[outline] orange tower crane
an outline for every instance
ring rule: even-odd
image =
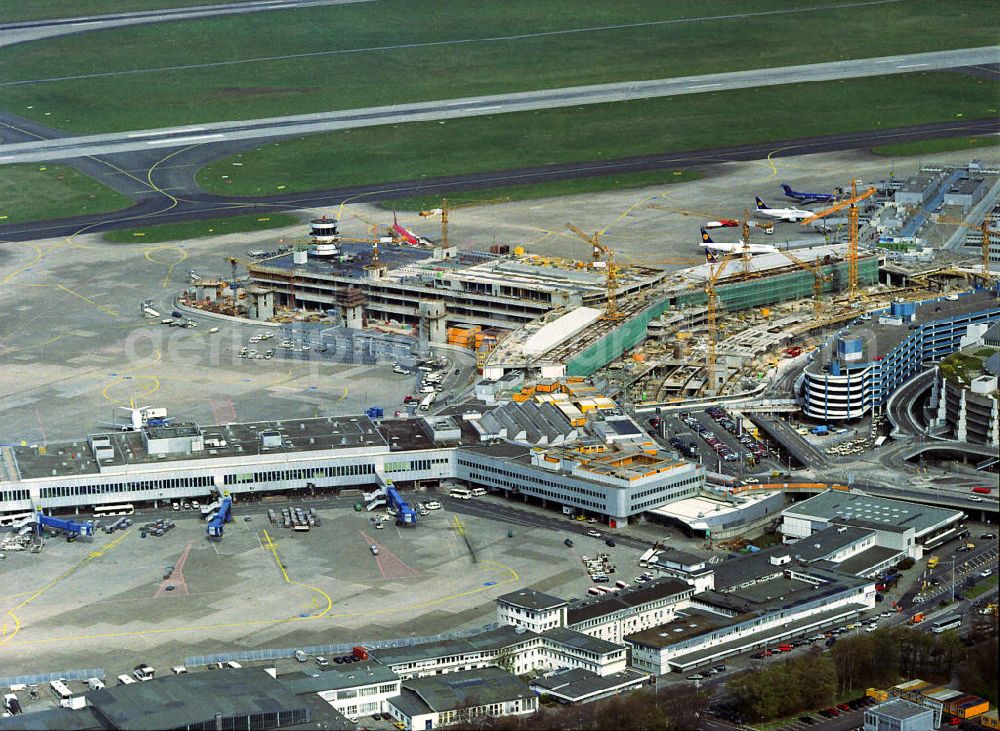
[[[822,266],[814,262],[807,262],[799,258],[787,250],[779,250],[784,256],[801,268],[813,274],[814,278],[814,295],[813,304],[814,314],[818,320],[822,310],[822,296],[824,283],[832,280],[832,274],[823,274]]]
[[[981,275],[985,283],[988,283],[992,275],[990,270],[989,261],[990,252],[989,248],[991,236],[994,232],[990,227],[991,219],[988,211],[979,227],[961,221],[943,217],[939,217],[935,219],[935,223],[955,225],[960,227],[973,229],[978,231],[982,234],[981,253],[981,266],[982,270]]]
[[[616,298],[617,284],[617,267],[615,260],[614,252],[600,240],[600,232],[596,232],[592,235],[588,235],[573,224],[567,223],[567,227],[583,240],[591,244],[594,252],[600,252],[605,257],[606,275],[606,308],[602,319],[615,321],[621,319],[625,316],[618,310]]]
[[[853,304],[858,297],[859,225],[857,203],[875,194],[876,189],[872,186],[859,195],[857,191],[857,180],[851,179],[851,197],[840,201],[832,206],[817,213],[812,216],[801,221],[801,225],[806,225],[849,206],[848,218],[849,236],[847,255],[848,271],[848,301]]]

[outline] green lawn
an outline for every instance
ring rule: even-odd
[[[288,227],[300,222],[300,218],[292,214],[266,213],[156,225],[133,229],[124,229],[105,232],[102,237],[107,242],[121,244],[171,242],[188,239]]]
[[[243,119],[586,84],[714,72],[993,44],[996,32],[980,4],[926,0],[842,7],[817,2],[809,12],[782,13],[800,4],[789,0],[679,0],[667,4],[628,0],[605,3],[583,3],[572,0],[518,0],[475,4],[462,0],[381,0],[371,3],[300,9],[147,25],[75,35],[0,49],[0,82],[4,108],[63,129],[84,132],[118,131],[231,119]],[[797,107],[783,118],[790,121],[806,110]],[[732,108],[729,115],[746,118],[744,109]],[[746,17],[717,16],[763,13]]]
[[[0,224],[23,223],[119,210],[130,206],[134,201],[72,168],[57,164],[33,164],[0,165]]]
[[[215,163],[201,170],[196,179],[207,190],[225,195],[259,195],[490,171],[547,164],[609,159],[880,128],[948,120],[960,115],[966,119],[990,116],[998,84],[977,78],[941,72],[744,90],[422,123],[355,129],[274,143]]]
[[[596,177],[554,181],[497,188],[464,191],[431,196],[413,196],[381,201],[380,205],[386,209],[417,211],[438,207],[442,197],[448,198],[452,205],[482,201],[525,200],[603,191],[657,186],[692,181],[701,177],[697,172],[686,170],[663,170],[616,174]]]
[[[33,0],[27,3],[20,0],[0,0],[0,20],[6,24],[21,21],[78,17],[126,12],[157,10],[203,5],[218,5],[243,0]]]
[[[960,151],[990,148],[1000,145],[1000,139],[993,136],[981,136],[979,137],[960,137],[940,138],[875,147],[871,152],[885,156],[917,156],[941,152]]]
[[[998,576],[991,576],[986,580],[979,583],[974,587],[964,590],[964,596],[968,599],[975,599],[977,598],[991,589],[997,586],[998,580]]]

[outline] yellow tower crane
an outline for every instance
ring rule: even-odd
[[[451,205],[447,198],[442,198],[440,207],[427,210],[420,211],[418,216],[425,217],[440,216],[441,220],[441,243],[444,248],[448,247],[448,238],[449,214],[454,211],[459,209],[483,205],[491,205],[510,201],[509,197],[496,199],[468,201],[457,205]]]
[[[822,308],[822,296],[824,283],[832,280],[832,275],[823,273],[822,266],[814,262],[807,262],[799,258],[787,250],[779,250],[781,254],[803,269],[813,274],[814,278],[814,293],[813,304],[814,314],[818,321],[821,314]]]
[[[991,236],[994,232],[990,227],[991,220],[989,211],[984,216],[982,223],[978,226],[958,220],[942,217],[936,218],[934,222],[939,224],[954,225],[979,231],[982,237],[981,250],[981,275],[985,285],[987,284],[993,276],[990,269],[990,254],[989,247],[991,240]]]
[[[715,395],[718,391],[718,380],[716,362],[717,332],[717,296],[715,285],[734,256],[734,251],[730,249],[716,266],[710,268],[710,273],[704,288],[707,298],[707,320],[708,338],[707,347],[706,370],[709,390]]]
[[[600,240],[600,232],[596,232],[592,235],[588,235],[573,224],[567,223],[567,227],[583,240],[591,244],[594,252],[599,252],[604,255],[606,271],[606,308],[602,319],[615,321],[621,319],[625,316],[618,310],[616,301],[617,279],[617,267],[615,260],[614,252]]]
[[[847,293],[849,303],[853,304],[858,296],[859,220],[857,204],[875,194],[876,189],[872,186],[859,195],[857,191],[857,180],[851,179],[851,197],[840,201],[834,205],[817,213],[801,222],[803,226],[825,217],[844,208],[849,207],[848,217],[849,237],[847,254],[846,258],[848,266],[848,288]]]

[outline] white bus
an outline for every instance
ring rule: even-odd
[[[471,491],[473,497],[477,497],[486,496],[489,492],[484,488],[478,487],[476,488],[472,488]]]
[[[454,498],[463,499],[467,500],[472,498],[472,491],[465,488],[456,487],[451,489],[449,495]]]
[[[952,629],[960,627],[962,623],[962,617],[959,615],[955,615],[934,621],[931,627],[931,632],[938,634],[943,633]]]
[[[882,446],[888,439],[888,437],[883,435],[878,437],[873,444],[873,448],[878,448]]]
[[[419,408],[422,411],[428,411],[430,407],[434,402],[436,398],[437,393],[433,391],[426,394],[420,403]]]
[[[94,517],[97,518],[108,516],[131,515],[135,513],[133,504],[114,504],[112,505],[99,505],[94,508]]]
[[[50,681],[50,689],[55,698],[60,701],[68,699],[72,697],[72,693],[66,684],[61,680]]]

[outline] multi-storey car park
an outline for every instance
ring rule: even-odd
[[[87,511],[94,506],[125,502],[155,505],[213,494],[230,494],[235,501],[274,492],[335,490],[347,487],[373,489],[394,485],[434,484],[445,479],[462,480],[500,492],[601,516],[614,525],[659,505],[698,493],[704,481],[704,469],[656,447],[629,417],[595,411],[588,429],[573,430],[564,422],[572,437],[551,448],[537,445],[555,435],[552,423],[524,421],[536,440],[519,431],[476,428],[480,419],[439,418],[374,421],[367,416],[321,418],[208,426],[189,424],[144,428],[135,432],[100,434],[73,442],[6,448],[1,452],[7,479],[0,483],[0,511],[8,515],[41,509]]]
[[[873,313],[830,339],[816,354],[804,372],[805,392],[803,410],[807,417],[828,421],[841,421],[861,418],[874,408],[884,405],[894,391],[928,363],[939,361],[959,348],[970,325],[1000,321],[1000,289],[995,287],[919,302],[893,302],[889,309]]]

